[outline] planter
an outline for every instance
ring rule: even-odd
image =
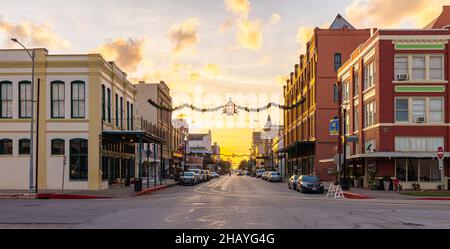
[[[384,185],[384,189],[385,191],[389,191],[390,183],[390,181],[383,181]]]

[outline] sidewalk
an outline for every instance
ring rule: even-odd
[[[134,185],[126,187],[116,186],[111,186],[107,189],[103,190],[66,190],[63,192],[60,190],[47,190],[39,191],[38,196],[39,199],[100,199],[117,198],[121,199],[133,197],[152,193],[156,191],[177,185],[177,183],[173,180],[165,179],[167,180],[163,180],[162,185],[160,185],[160,181],[157,181],[157,188],[153,181],[149,181],[149,188],[146,188],[148,183],[144,182],[143,183],[141,192],[134,192]],[[26,190],[0,190],[0,199],[31,199],[35,198],[35,194],[31,194]]]
[[[418,198],[419,197],[404,195],[400,193],[402,192],[392,191],[386,191],[374,190],[355,188],[351,188],[350,191],[343,191],[353,193],[359,195],[364,195],[369,197],[373,199],[379,199],[398,200],[417,200]]]

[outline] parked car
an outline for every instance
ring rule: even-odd
[[[297,175],[293,175],[289,178],[288,183],[288,188],[290,189],[297,190],[297,183],[299,176]]]
[[[206,170],[207,179],[208,181],[212,179],[211,172],[210,170]]]
[[[202,172],[201,176],[202,182],[204,182],[208,181],[208,178],[206,170],[201,170],[201,174]]]
[[[257,170],[256,171],[256,178],[261,178],[265,172],[265,170],[263,169],[259,169]]]
[[[282,182],[282,177],[280,173],[281,172],[273,171],[275,172],[271,172],[268,177],[268,181],[273,182]]]
[[[214,179],[215,178],[219,178],[220,177],[218,173],[216,172],[212,172],[211,174],[211,178]]]
[[[314,176],[310,176],[302,175],[298,178],[297,185],[297,191],[299,191],[302,193],[310,192],[311,193],[318,193],[323,194],[324,192],[324,186],[323,184],[318,177]]]
[[[182,185],[190,184],[191,185],[196,185],[198,180],[194,172],[187,171],[187,172],[182,173],[180,177],[179,184]]]
[[[190,172],[194,172],[195,173],[197,178],[198,178],[198,183],[204,182],[203,181],[203,176],[202,176],[203,174],[201,170],[199,169],[189,169]]]
[[[268,179],[269,175],[273,172],[272,171],[268,171],[264,173],[262,179],[268,181]]]

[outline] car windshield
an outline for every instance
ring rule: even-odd
[[[185,171],[184,176],[193,176],[194,173],[192,172],[186,172]]]
[[[292,177],[294,178],[292,179],[297,180],[298,178],[298,176],[296,175]]]
[[[313,176],[303,176],[302,179],[303,182],[318,182],[319,180],[317,177]]]

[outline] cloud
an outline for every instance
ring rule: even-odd
[[[232,18],[230,18],[226,20],[219,28],[219,32],[223,33],[227,31],[235,24],[235,20]]]
[[[142,61],[144,56],[144,49],[146,41],[146,38],[136,39],[131,39],[131,38],[127,40],[123,38],[117,38],[117,39],[109,43],[104,44],[98,47],[95,51],[101,54],[106,60],[113,61],[123,70],[130,72],[136,72],[137,68]]]
[[[301,53],[304,53],[306,49],[306,45],[308,41],[312,38],[312,36],[314,33],[314,28],[302,26],[298,28],[296,38],[297,38],[297,42],[300,46]]]
[[[247,16],[250,11],[250,2],[247,0],[225,0],[225,3],[227,10],[232,12],[236,14]]]
[[[275,25],[276,24],[281,20],[281,16],[279,14],[275,13],[273,13],[271,17],[269,22],[271,25]]]
[[[263,66],[269,65],[272,59],[272,57],[270,56],[264,56],[259,60],[259,64]]]
[[[354,0],[346,9],[346,14],[351,22],[357,26],[364,27],[392,28],[407,24],[411,24],[417,28],[421,28],[433,20],[433,18],[437,17],[442,9],[442,4],[449,4],[450,0],[417,0],[413,1],[409,0],[396,0],[394,5],[391,0]]]
[[[261,25],[259,20],[253,21],[244,20],[238,24],[238,31],[236,35],[236,38],[239,45],[245,48],[256,50],[260,49],[262,46],[263,37],[263,33]]]
[[[199,25],[199,18],[188,18],[179,24],[173,25],[170,31],[170,37],[172,44],[172,53],[177,54],[181,52],[186,50],[186,49],[194,46],[198,43],[199,39],[198,27]]]
[[[24,44],[29,47],[44,47],[49,49],[62,50],[67,50],[72,47],[71,43],[63,38],[54,31],[53,30],[50,24],[34,24],[28,21],[24,21],[19,23],[13,23],[9,22],[0,15],[0,32],[5,32],[7,39],[6,43],[8,47],[13,45],[10,39],[12,38],[16,38]]]
[[[200,79],[200,74],[196,72],[194,72],[190,74],[190,78],[192,81],[196,81]]]
[[[214,77],[219,75],[220,73],[220,69],[218,65],[214,64],[207,64],[206,66],[205,64],[204,70],[206,73],[212,76],[214,76]]]
[[[280,75],[276,77],[276,82],[282,85],[285,85],[287,81],[289,78],[289,77],[284,75]]]

